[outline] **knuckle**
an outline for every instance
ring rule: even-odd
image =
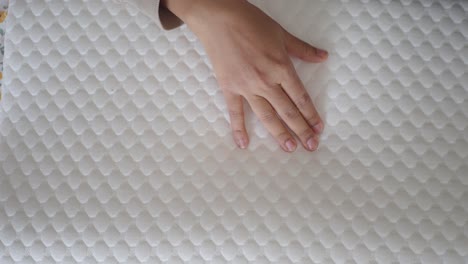
[[[273,90],[271,86],[266,85],[262,84],[264,85],[258,85],[259,89],[259,94],[263,96],[266,96],[271,94],[274,93],[274,88]]]
[[[302,52],[301,53],[306,56],[311,56],[315,55],[315,48],[310,45],[306,42],[302,40],[299,40],[298,42],[299,48]]]
[[[240,135],[244,134],[244,130],[240,129],[232,129],[233,134],[237,134]]]
[[[229,114],[231,118],[231,120],[241,120],[243,119],[243,115],[242,111],[234,110],[229,110]]]
[[[291,75],[291,67],[288,61],[283,60],[276,63],[277,74],[283,78],[284,78],[287,76]]]
[[[261,87],[263,91],[266,88],[265,85],[266,84],[270,83],[270,75],[267,71],[260,69],[255,69],[254,71],[254,75],[257,80],[257,84],[256,85]]]
[[[259,116],[260,120],[265,123],[271,123],[275,121],[277,117],[275,112],[271,111],[263,111]]]
[[[282,89],[281,86],[275,85],[271,85],[261,84],[263,85],[258,85],[258,87],[257,94],[262,97],[265,98],[271,99],[272,100],[283,99]]]
[[[295,100],[296,104],[298,107],[299,108],[303,108],[312,104],[312,101],[308,93],[306,92],[304,92]]]
[[[304,55],[309,56],[315,56],[316,54],[316,50],[310,46],[306,43],[301,44],[303,45]]]
[[[285,117],[291,120],[294,120],[302,116],[301,115],[301,114],[297,107],[293,106],[289,107],[284,111],[284,113]]]
[[[219,86],[223,92],[230,92],[234,94],[242,94],[243,91],[244,93],[244,87],[246,87],[246,86],[242,81],[238,81],[236,82],[231,80],[225,79],[218,79],[217,81]]]
[[[289,57],[285,54],[284,55],[280,55],[270,56],[269,58],[269,62],[275,72],[275,74],[280,74],[278,75],[283,76],[289,73],[291,68],[290,61]]]
[[[265,97],[274,100],[283,100],[284,98],[284,93],[281,86],[279,85],[274,85],[272,86],[266,86],[263,88],[264,94]]]
[[[277,58],[279,59],[275,59],[272,61],[274,65],[278,70],[282,72],[287,71],[288,71],[289,67],[289,63],[287,59],[285,58]]]
[[[279,52],[275,53],[269,54],[268,53],[267,58],[272,65],[277,65],[279,66],[284,65],[289,57],[285,52]]]

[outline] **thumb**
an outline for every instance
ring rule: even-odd
[[[316,48],[294,36],[288,32],[284,30],[285,34],[286,47],[289,54],[293,56],[297,57],[302,60],[309,62],[317,63],[325,61],[328,57],[328,52],[322,49]]]

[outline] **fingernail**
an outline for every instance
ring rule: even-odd
[[[287,142],[286,140],[286,144],[285,144],[287,149],[289,152],[293,152],[295,149],[295,144],[290,138]]]
[[[313,151],[317,149],[318,147],[318,141],[312,137],[313,138],[311,138],[307,141],[307,145],[309,149],[309,150]]]
[[[328,56],[328,52],[324,50],[318,49],[317,48],[317,53],[316,51],[317,55],[321,58],[327,58]]]
[[[241,138],[239,138],[238,140],[237,138],[237,143],[239,147],[239,148],[244,149],[248,148],[247,147],[247,141],[245,139]]]
[[[313,129],[316,134],[321,134],[323,132],[324,128],[323,122],[322,124],[321,122],[313,126]]]

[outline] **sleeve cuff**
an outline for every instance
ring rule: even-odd
[[[160,6],[159,0],[157,0],[158,14],[159,17],[158,20],[161,26],[166,30],[168,30],[176,28],[183,24],[183,21],[178,17],[166,8],[162,6]]]
[[[124,4],[129,4],[134,6],[141,12],[157,23],[161,27],[166,30],[168,30],[176,28],[183,24],[183,21],[167,9],[161,6],[160,5],[160,0],[115,0],[118,2]]]

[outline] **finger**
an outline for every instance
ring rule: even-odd
[[[247,132],[245,125],[245,120],[243,104],[243,99],[240,95],[236,95],[229,92],[224,92],[225,97],[230,118],[230,123],[232,131],[232,135],[234,140],[239,148],[244,149],[248,148],[249,140]]]
[[[251,107],[254,112],[259,118],[264,125],[267,130],[271,133],[280,145],[284,151],[288,152],[292,152],[296,150],[297,146],[296,142],[294,138],[278,117],[276,112],[272,106],[264,98],[257,96],[252,97],[247,99]]]
[[[296,71],[291,63],[285,73],[282,77],[282,85],[283,89],[292,101],[297,107],[301,113],[304,119],[317,135],[321,134],[324,129],[324,125],[322,120],[319,115],[317,110],[313,103],[312,99],[306,90]]]
[[[277,88],[272,88],[266,98],[271,104],[282,119],[295,134],[297,135],[305,149],[311,151],[315,151],[318,147],[318,139],[314,131],[311,126],[307,123],[298,107],[294,104],[288,96],[280,86],[276,87]]]
[[[288,53],[305,61],[316,63],[325,61],[328,57],[328,52],[324,50],[314,47],[307,43],[294,36],[288,32],[284,30],[286,39],[286,46]]]

